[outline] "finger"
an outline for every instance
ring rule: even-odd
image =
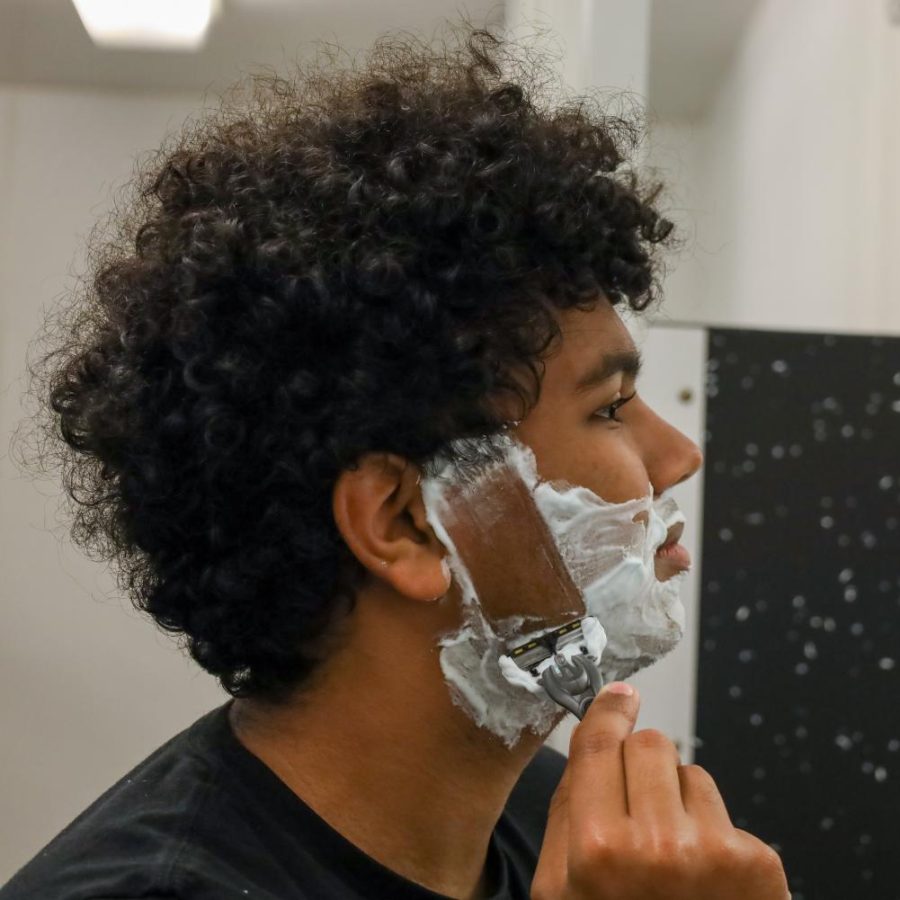
[[[547,869],[556,879],[565,874],[566,862],[568,855],[569,831],[569,784],[570,772],[568,764],[550,801],[543,841],[534,879],[543,874],[541,869]]]
[[[599,820],[611,822],[627,816],[628,811],[623,749],[625,738],[632,732],[639,708],[639,696],[636,689],[619,681],[604,686],[573,733],[569,750],[570,783],[569,790],[570,828],[588,828]],[[620,693],[620,689],[631,690],[631,694]]]
[[[678,773],[684,807],[690,817],[716,830],[731,829],[733,825],[721,794],[712,776],[704,769],[697,765],[683,765],[678,767]]]
[[[653,729],[644,729],[630,735],[624,742],[624,758],[628,807],[630,816],[646,823],[654,823],[664,828],[676,826],[688,817],[683,803],[679,773],[680,758],[673,742],[660,731]]]

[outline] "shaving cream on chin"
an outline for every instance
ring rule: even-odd
[[[592,628],[595,637],[588,649],[606,681],[625,678],[667,654],[684,635],[684,609],[678,596],[684,573],[661,583],[655,578],[655,551],[665,542],[669,526],[686,520],[671,497],[652,500],[652,484],[646,496],[620,504],[608,503],[586,488],[561,481],[543,482],[538,479],[534,453],[509,433],[456,442],[467,460],[483,456],[476,466],[437,460],[420,482],[427,520],[448,553],[449,566],[463,598],[463,623],[458,630],[441,638],[440,665],[454,702],[478,724],[500,737],[511,748],[526,729],[545,737],[560,720],[560,710],[527,672],[511,668],[506,648],[546,632],[534,617],[513,617],[491,625],[483,616],[477,592],[444,523],[453,522],[453,511],[445,496],[449,488],[462,489],[471,502],[478,502],[478,481],[499,466],[517,472],[531,492],[572,579],[584,599],[585,616],[596,621]]]

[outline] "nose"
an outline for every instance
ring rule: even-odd
[[[654,425],[648,432],[645,459],[648,472],[656,496],[689,479],[703,466],[704,456],[700,447],[684,434],[665,420],[653,413]]]

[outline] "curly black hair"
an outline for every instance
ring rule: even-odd
[[[660,293],[659,245],[670,245],[672,225],[658,210],[659,183],[645,183],[629,164],[645,133],[642,115],[593,94],[550,100],[554,70],[540,52],[466,23],[427,41],[404,31],[384,34],[363,57],[343,63],[340,48],[322,43],[312,63],[294,63],[289,77],[264,68],[240,79],[196,120],[191,120],[136,166],[125,198],[87,240],[87,270],[37,335],[44,354],[30,369],[29,395],[39,401],[37,467],[59,469],[72,516],[71,537],[90,557],[114,562],[120,588],[167,633],[182,635],[191,656],[231,694],[279,704],[295,693],[329,651],[338,620],[349,611],[367,572],[344,544],[332,516],[331,498],[336,476],[368,451],[393,452],[423,467],[456,438],[493,433],[505,427],[496,398],[512,394],[525,414],[539,398],[544,356],[560,332],[554,309],[592,308],[601,296],[643,312]]]

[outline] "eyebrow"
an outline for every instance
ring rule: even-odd
[[[583,375],[577,383],[574,390],[575,394],[581,394],[593,387],[599,386],[620,372],[633,379],[637,379],[641,371],[643,362],[641,354],[636,348],[632,350],[616,351],[605,354],[599,364]]]

